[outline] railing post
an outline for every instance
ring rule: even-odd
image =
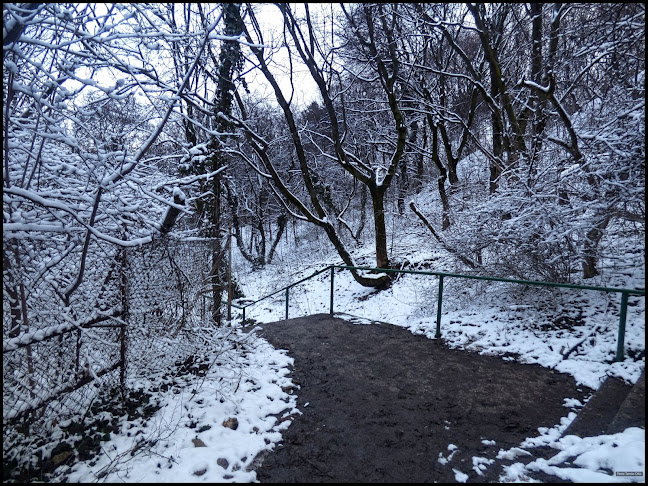
[[[243,307],[242,312],[242,323],[243,327],[245,325],[246,315],[246,307]]]
[[[627,312],[628,294],[627,292],[622,292],[619,326],[618,335],[617,345],[616,360],[618,362],[623,361],[624,357],[624,346],[625,328]]]
[[[333,315],[334,303],[334,268],[332,265],[330,271],[331,269],[330,292],[330,315]]]
[[[291,287],[287,287],[286,290],[286,296],[285,301],[286,299],[285,308],[285,318],[287,321],[289,313],[289,311],[288,313],[289,305],[289,288]]]
[[[444,276],[440,274],[439,279],[438,301],[437,304],[437,318],[435,338],[440,338],[441,336],[440,326],[441,320],[442,296],[443,292],[443,282]]]

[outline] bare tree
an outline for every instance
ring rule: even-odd
[[[643,156],[630,160],[621,154],[638,153],[639,144],[612,128],[643,120],[639,110],[636,72],[642,73],[645,31],[639,21],[645,14],[642,7],[617,4],[604,6],[555,4],[551,5],[467,4],[472,26],[465,22],[449,22],[436,10],[432,16],[423,5],[415,8],[423,22],[442,37],[461,60],[461,64],[431,67],[427,62],[422,69],[453,81],[467,79],[490,114],[490,125],[478,121],[467,134],[490,163],[489,197],[471,206],[469,217],[490,221],[486,231],[456,232],[463,244],[470,241],[473,249],[488,249],[492,259],[508,272],[540,272],[550,279],[568,279],[580,259],[584,279],[597,275],[598,247],[610,223],[619,217],[640,222],[644,209],[637,207],[629,213],[623,208],[636,199],[630,180],[643,175]],[[508,254],[501,246],[515,248],[515,264],[509,265],[496,255]],[[479,38],[479,49],[469,56],[470,36]],[[485,144],[477,132],[481,128],[490,133],[491,141]],[[456,117],[465,128],[469,126],[469,118],[464,115]],[[643,134],[644,130],[636,126],[629,133]],[[441,100],[444,84],[440,81],[437,87]],[[440,190],[445,213],[448,204]],[[622,182],[613,173],[626,174]],[[615,150],[627,142],[625,150]],[[626,86],[616,90],[612,86]]]
[[[150,61],[160,49],[171,44],[178,38],[163,29],[156,14],[137,5],[89,4],[2,4],[5,27],[3,39],[3,108],[4,134],[3,157],[3,285],[11,313],[8,335],[30,342],[36,331],[47,337],[62,330],[79,329],[102,318],[113,319],[123,313],[122,301],[104,299],[103,284],[115,275],[121,248],[142,246],[168,233],[180,213],[187,212],[179,185],[187,181],[170,181],[167,176],[152,169],[156,157],[151,157],[163,131],[177,108],[177,100],[185,94],[202,53],[220,18],[189,36],[198,39],[198,49],[176,83],[170,85],[164,67]],[[46,370],[61,384],[70,377],[61,369]],[[149,104],[133,101],[138,96],[157,98]],[[27,383],[30,395],[35,389]]]

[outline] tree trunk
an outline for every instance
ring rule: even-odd
[[[220,326],[222,322],[222,315],[221,311],[222,301],[222,293],[225,286],[222,276],[222,261],[224,256],[224,252],[220,236],[221,224],[221,199],[220,180],[214,179],[212,186],[212,191],[214,195],[210,210],[210,236],[212,239],[212,269],[211,274],[212,296],[212,319],[217,326]],[[214,168],[219,168],[217,162]]]
[[[492,139],[493,155],[500,163],[503,161],[502,156],[504,152],[503,143],[503,128],[499,114],[495,112],[491,113],[492,131]],[[498,180],[502,172],[502,166],[494,161],[490,161],[489,192],[492,194],[496,192],[498,185]],[[498,92],[497,88],[494,83],[491,86],[491,96],[496,99]]]
[[[389,268],[389,259],[387,249],[387,235],[385,219],[384,202],[384,197],[385,191],[381,188],[374,186],[369,187],[373,205],[373,209],[375,230],[375,243],[376,265],[379,268]]]
[[[438,149],[438,127],[434,123],[432,118],[429,114],[427,117],[432,134],[432,159],[439,171],[439,176],[437,181],[438,189],[442,205],[442,229],[444,230],[450,227],[449,210],[449,202],[445,188],[445,182],[447,178],[447,171],[439,158]]]
[[[170,206],[161,225],[160,230],[161,234],[165,235],[172,229],[180,212],[180,209]],[[174,203],[177,205],[185,205],[185,199],[179,192],[174,195]]]
[[[599,274],[598,268],[597,267],[598,263],[597,248],[604,234],[605,229],[609,223],[611,216],[608,215],[602,218],[587,234],[584,247],[584,259],[582,263],[583,273],[583,278],[586,279],[592,278]]]
[[[231,122],[222,115],[231,116],[235,87],[233,79],[236,72],[240,71],[242,64],[242,56],[239,42],[235,40],[224,40],[221,49],[219,63],[215,102],[213,111],[219,135],[214,136],[211,143],[212,155],[212,165],[211,170],[217,170],[226,165],[225,155],[222,150],[227,139],[227,133],[232,130]],[[222,221],[221,201],[222,195],[220,178],[215,178],[212,183],[213,203],[210,208],[210,236],[214,239],[213,256],[213,264],[217,265],[212,269],[213,317],[216,324],[220,326],[222,319],[221,308],[223,291],[226,287],[226,256],[221,239]],[[226,35],[232,36],[240,34],[242,30],[242,21],[240,15],[240,4],[227,4],[223,5],[223,15]]]
[[[405,198],[410,186],[407,161],[408,155],[412,153],[411,148],[408,152],[404,153],[400,162],[400,177],[398,183],[398,196],[397,203],[399,215],[403,215],[405,211]],[[413,121],[410,126],[410,136],[409,141],[410,147],[414,145],[416,141],[418,129],[418,125],[416,121]]]
[[[277,246],[282,236],[287,224],[288,219],[286,214],[281,214],[277,220],[277,233],[274,240],[267,258],[267,262],[271,263]]]
[[[416,165],[416,177],[413,182],[413,190],[418,194],[423,188],[424,166],[424,151],[427,147],[427,131],[426,126],[427,125],[423,124],[422,129],[422,150],[417,154]]]
[[[338,253],[341,257],[345,265],[350,266],[355,266],[352,258],[342,243],[333,225],[329,223],[323,226],[323,228]],[[365,277],[356,270],[350,270],[354,280],[363,286],[377,288],[385,288],[391,281],[391,276],[387,274],[384,274],[377,278],[373,278]],[[386,238],[385,240],[385,250],[386,248]]]
[[[356,241],[358,241],[365,226],[366,222],[366,211],[367,193],[368,191],[366,186],[362,185],[361,203],[360,214],[360,222],[358,228],[356,232],[353,236]]]

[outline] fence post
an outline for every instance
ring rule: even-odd
[[[287,321],[288,317],[289,301],[289,288],[291,287],[287,287],[286,290],[286,294],[285,313],[285,318]]]
[[[617,349],[615,361],[619,362],[624,360],[624,344],[625,328],[627,312],[628,294],[627,292],[622,292],[619,326],[618,335],[617,345]]]
[[[126,385],[127,363],[127,328],[129,317],[129,282],[127,273],[129,269],[128,260],[128,253],[126,248],[123,248],[121,258],[120,290],[121,295],[122,313],[121,317],[123,321],[120,331],[119,339],[120,343],[120,388],[122,400],[126,400]]]
[[[439,279],[438,301],[437,304],[437,318],[435,338],[440,338],[441,336],[440,328],[441,318],[442,299],[443,289],[443,282],[444,276],[440,274]]]
[[[246,313],[246,307],[243,307],[242,312],[242,323],[243,327],[245,325]]]
[[[334,301],[334,268],[335,267],[331,266],[331,273],[330,294],[330,315],[333,315]]]

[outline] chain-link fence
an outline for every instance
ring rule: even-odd
[[[202,344],[196,329],[207,326],[212,312],[210,273],[213,265],[212,242],[207,240],[182,241],[161,239],[148,246],[127,251],[125,261],[127,277],[125,307],[128,330],[127,373],[129,377],[141,376],[167,367],[176,361],[197,351]]]
[[[66,299],[53,281],[63,268],[44,264],[36,258],[20,258],[26,248],[6,244],[3,271],[3,424],[4,450],[19,439],[18,435],[44,435],[56,423],[71,417],[86,414],[101,390],[120,389],[124,392],[130,380],[148,376],[196,353],[203,344],[204,334],[194,331],[208,326],[211,309],[207,291],[213,258],[211,241],[183,241],[161,238],[141,248],[116,249],[106,244],[94,243],[89,250],[84,279],[71,298]]]
[[[96,243],[87,249],[87,266],[84,279],[73,289],[78,272],[76,254],[71,251],[59,258],[55,257],[54,242],[5,241],[3,260],[3,417],[5,444],[9,433],[17,427],[32,434],[46,431],[51,422],[87,409],[96,393],[97,387],[115,386],[119,382],[124,336],[124,322],[119,319],[122,313],[120,253],[104,243]],[[91,382],[98,386],[88,386]]]

